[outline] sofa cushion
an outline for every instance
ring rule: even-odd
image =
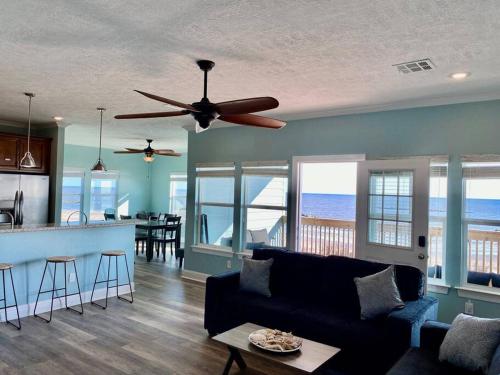
[[[472,372],[458,368],[446,363],[439,362],[436,354],[429,350],[415,348],[411,348],[391,369],[386,375],[473,375],[479,375],[481,372]]]
[[[345,349],[361,349],[360,344],[360,338],[362,337],[363,347],[369,347],[375,345],[380,345],[384,340],[386,336],[383,323],[379,321],[364,321],[345,312],[336,311],[324,306],[309,305],[295,310],[292,315],[295,325],[293,328],[295,334],[307,338]]]
[[[274,262],[271,268],[271,274],[270,287],[272,295],[286,296],[295,300],[305,301],[318,300],[322,299],[320,282],[322,281],[322,275],[326,265],[325,258],[315,255],[297,253],[279,249],[270,249],[266,248],[254,250],[252,258],[259,260],[273,258]]]
[[[225,297],[224,306],[231,309],[232,315],[238,316],[242,322],[249,322],[261,325],[268,328],[274,328],[287,331],[291,331],[291,317],[293,312],[300,307],[297,301],[281,296],[266,297],[252,293],[242,292],[241,291]]]
[[[354,281],[356,285],[361,307],[361,320],[373,319],[381,315],[386,315],[395,309],[403,308],[404,304],[400,297],[399,291],[396,285],[394,275],[394,266],[389,266],[388,268],[375,274],[361,278],[355,277]]]
[[[500,373],[500,344],[497,348],[495,353],[490,364],[488,375],[499,375]]]
[[[492,278],[492,274],[490,273],[479,272],[473,271],[469,271],[467,277],[467,283],[481,285],[485,286],[489,286],[490,282]]]

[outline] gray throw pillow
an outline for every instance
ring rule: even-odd
[[[354,278],[358,293],[361,310],[361,319],[366,320],[375,318],[381,315],[387,314],[397,308],[401,308],[405,306],[400,297],[399,291],[394,278],[394,266],[391,265],[386,269],[378,273],[361,278]]]
[[[248,258],[243,258],[243,262],[240,277],[240,290],[260,294],[271,298],[271,292],[269,287],[270,281],[270,270],[274,260],[272,258],[265,260],[255,260]]]
[[[448,362],[455,366],[471,371],[476,371],[480,370],[487,374],[489,365],[496,349],[500,343],[500,319],[490,319],[480,318],[463,314],[459,314],[453,321],[451,326],[446,335],[440,348],[439,356],[439,360]]]

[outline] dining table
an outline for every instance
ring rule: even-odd
[[[146,249],[146,258],[148,263],[152,260],[154,253],[154,235],[155,231],[164,229],[168,232],[169,231],[175,231],[175,241],[174,245],[176,250],[180,248],[181,234],[182,223],[177,224],[167,225],[158,221],[145,221],[147,220],[136,223],[136,229],[145,231],[147,232]]]

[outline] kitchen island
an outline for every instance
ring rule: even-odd
[[[124,220],[122,221],[90,222],[86,224],[49,224],[16,226],[12,229],[9,225],[0,227],[0,263],[10,263],[14,265],[12,271],[19,309],[20,317],[32,315],[45,264],[46,258],[52,256],[75,256],[80,287],[84,304],[89,301],[98,266],[101,252],[107,250],[122,250],[126,252],[128,260],[130,276],[132,283],[134,275],[134,266],[135,220]],[[37,311],[44,312],[50,310],[50,293],[41,295]],[[68,293],[76,291],[76,281],[73,274],[73,267],[68,267]],[[104,298],[106,284],[97,284],[94,299]],[[124,262],[118,262],[119,269],[120,283],[126,281],[126,268]],[[10,305],[13,301],[10,285],[10,280],[6,276],[7,302]],[[101,267],[98,280],[106,279],[107,274],[107,260]],[[57,277],[57,286],[64,286],[63,273],[58,268]],[[50,281],[53,272],[51,267],[50,277],[45,276],[44,290],[51,288]],[[68,306],[79,304],[78,296],[68,297]],[[54,303],[54,310],[63,307],[64,301],[57,299]],[[128,286],[120,286],[119,294],[129,293]],[[12,307],[8,313],[10,319],[15,316],[15,311]],[[115,278],[115,266],[111,264],[111,278]],[[114,288],[110,290],[110,295],[117,295]],[[1,320],[5,319],[2,311]],[[115,285],[113,281],[110,285]]]

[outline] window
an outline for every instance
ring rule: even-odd
[[[71,222],[79,222],[81,218],[81,213],[71,215],[74,211],[83,211],[83,197],[84,177],[84,173],[81,171],[64,171],[63,176],[62,201],[61,212],[61,222],[65,223],[69,220]]]
[[[465,253],[463,281],[470,285],[492,288],[500,288],[500,163],[494,162],[464,162],[463,167],[463,192],[464,196],[463,209],[463,228],[465,241],[464,246]]]
[[[413,171],[402,171],[370,171],[369,186],[368,229],[368,241],[373,244],[380,244],[405,248],[412,248],[412,221],[413,199]]]
[[[196,214],[196,243],[201,244],[213,245],[227,247],[232,247],[233,229],[234,197],[235,169],[233,164],[222,164],[215,166],[198,166],[197,171]]]
[[[286,162],[262,165],[262,163],[243,163],[242,167],[243,175],[243,237],[244,247],[250,249],[263,244],[284,247],[287,245],[287,232],[286,232],[287,220],[288,166]]]
[[[444,280],[444,265],[446,245],[447,198],[447,163],[431,163],[430,168],[429,210],[429,230],[428,253],[428,277],[433,281]]]
[[[186,214],[187,183],[187,175],[180,173],[172,173],[170,176],[170,206],[169,213],[174,214],[181,217],[183,222],[185,220]]]
[[[89,220],[104,220],[104,213],[116,213],[118,194],[118,181],[119,175],[115,172],[96,172],[91,174],[91,190],[90,215]]]

